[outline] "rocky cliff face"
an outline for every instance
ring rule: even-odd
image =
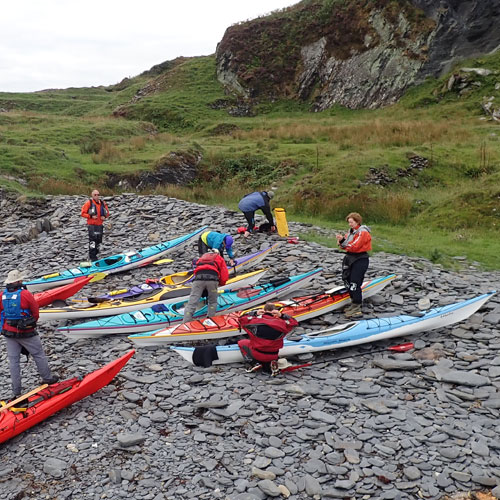
[[[377,107],[395,102],[410,85],[420,82],[429,75],[438,76],[449,69],[453,63],[460,59],[490,52],[500,47],[500,0],[398,0],[352,0],[348,2],[337,0],[304,0],[295,6],[270,16],[230,27],[217,48],[217,77],[230,91],[246,97],[260,96],[311,99],[315,110],[324,110],[336,103],[350,108]]]

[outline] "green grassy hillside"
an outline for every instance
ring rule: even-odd
[[[375,231],[377,248],[426,256],[448,265],[453,255],[464,255],[488,267],[499,268],[500,198],[500,124],[490,120],[482,108],[483,99],[493,97],[500,103],[500,53],[462,63],[453,73],[461,76],[460,85],[448,87],[450,74],[439,80],[429,80],[412,90],[396,105],[378,110],[354,111],[336,107],[321,113],[309,113],[309,103],[290,101],[241,103],[226,94],[216,79],[214,57],[180,58],[111,87],[54,90],[25,94],[0,93],[0,185],[28,194],[86,193],[96,184],[106,194],[106,178],[111,174],[125,175],[144,169],[153,169],[158,159],[171,151],[200,150],[203,157],[197,181],[191,186],[164,186],[157,191],[205,203],[222,203],[234,208],[241,195],[254,188],[278,187],[275,206],[284,206],[293,219],[314,220],[333,227],[345,227],[343,219],[350,210],[360,211]],[[462,67],[479,67],[493,70],[487,77],[458,71]],[[246,108],[247,116],[233,116],[234,112]],[[415,159],[426,164],[421,168],[413,168]]]

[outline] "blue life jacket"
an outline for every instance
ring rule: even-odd
[[[90,203],[88,212],[89,216],[98,215],[98,210],[100,207],[100,216],[104,218],[107,214],[107,208],[104,203],[105,202],[101,200],[100,205],[96,204],[93,199],[90,199]]]
[[[30,310],[21,308],[21,295],[22,289],[17,289],[13,291],[8,291],[7,289],[3,291],[2,298],[3,311],[2,312],[2,319],[13,320],[18,320],[29,317],[32,317],[32,314]]]

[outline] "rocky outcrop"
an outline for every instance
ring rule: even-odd
[[[183,151],[171,152],[161,157],[157,162],[153,170],[144,171],[138,174],[126,175],[109,174],[107,182],[107,186],[111,188],[125,190],[131,189],[138,191],[150,190],[159,186],[171,184],[180,185],[184,185],[193,181],[197,175],[197,170],[202,158],[202,154],[198,151],[191,150],[189,151]]]
[[[494,28],[500,21],[500,0],[489,2],[454,0],[414,0],[398,2],[397,10],[392,2],[354,0],[350,2],[302,2],[291,8],[272,16],[229,27],[217,48],[217,73],[219,81],[231,92],[246,98],[259,96],[296,98],[313,101],[313,110],[324,110],[336,103],[351,108],[375,108],[397,101],[408,87],[430,76],[438,76],[449,70],[457,60],[493,51],[500,46],[500,30]]]

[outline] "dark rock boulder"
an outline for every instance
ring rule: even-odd
[[[133,189],[137,191],[146,190],[150,190],[162,185],[172,184],[183,185],[190,183],[196,178],[199,164],[202,158],[201,152],[193,150],[185,151],[171,152],[161,157],[157,162],[153,170],[141,172],[137,174],[127,175],[108,174],[107,186],[114,189]]]

